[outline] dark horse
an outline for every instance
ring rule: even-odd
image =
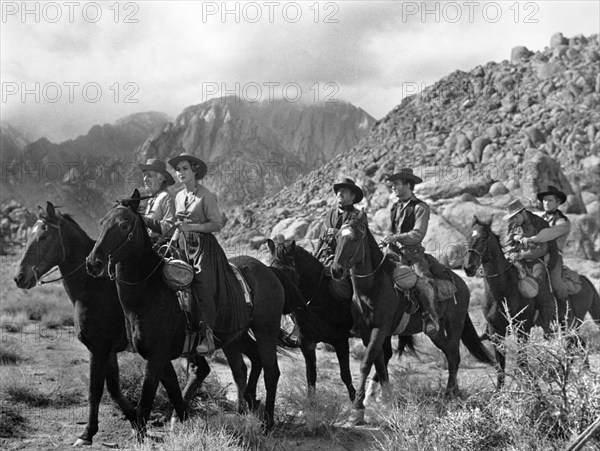
[[[94,242],[69,215],[62,215],[56,211],[52,203],[48,202],[45,213],[40,212],[38,220],[34,226],[14,279],[19,288],[30,289],[53,267],[58,266],[60,270],[64,287],[75,308],[79,339],[90,351],[90,374],[88,392],[89,410],[87,423],[84,431],[75,442],[75,446],[91,445],[94,437],[98,430],[98,413],[105,381],[110,394],[123,411],[127,419],[134,424],[136,419],[134,407],[122,395],[119,384],[119,367],[116,353],[124,350],[127,345],[124,315],[119,301],[115,283],[107,278],[93,278],[87,274],[84,265],[86,257],[93,247]]]
[[[471,277],[475,275],[477,269],[481,264],[484,278],[485,298],[483,307],[484,315],[488,322],[488,334],[495,344],[496,359],[498,363],[498,388],[504,384],[505,376],[505,354],[497,339],[506,336],[510,317],[516,322],[518,339],[525,339],[533,324],[536,307],[536,298],[530,299],[523,296],[518,287],[519,275],[517,268],[505,258],[499,239],[491,230],[491,222],[484,222],[474,217],[472,225],[472,232],[468,241],[468,247],[464,260],[463,267],[467,275]],[[583,286],[580,292],[570,297],[570,325],[580,325],[588,311],[596,322],[600,321],[600,298],[592,283],[586,277],[582,277]]]
[[[317,378],[316,357],[316,345],[320,342],[326,342],[334,347],[340,367],[340,376],[347,389],[351,402],[355,399],[356,391],[352,383],[352,376],[350,372],[348,339],[353,322],[350,310],[350,303],[345,304],[332,296],[327,286],[330,278],[326,276],[322,263],[293,241],[287,241],[276,245],[271,239],[267,242],[271,257],[271,266],[284,271],[290,279],[296,281],[300,289],[303,299],[287,307],[295,320],[299,330],[299,342],[306,364],[306,376],[310,394],[314,392]],[[289,304],[288,300],[293,298],[286,295],[286,304]]]
[[[180,356],[183,348],[186,326],[186,318],[178,303],[176,295],[166,284],[161,276],[164,260],[154,252],[142,220],[138,212],[139,196],[136,190],[131,200],[125,201],[111,210],[102,220],[99,239],[87,259],[87,270],[94,275],[99,275],[108,267],[114,266],[114,275],[121,304],[132,328],[133,345],[146,362],[142,392],[137,408],[137,429],[143,435],[160,378],[175,409],[174,414],[182,420],[185,416],[185,407],[171,360]],[[283,289],[276,276],[261,262],[249,256],[240,256],[229,260],[241,269],[252,293],[253,302],[251,318],[241,331],[227,335],[215,333],[216,340],[225,353],[238,389],[238,401],[246,400],[251,408],[256,407],[255,392],[258,375],[263,367],[267,395],[264,421],[267,429],[272,428],[276,390],[280,373],[276,355],[281,316],[284,300]],[[189,399],[207,373],[204,369],[201,378],[190,378],[184,391],[184,399]],[[246,366],[242,357],[242,352],[250,358],[252,365],[250,380],[246,385]],[[250,327],[256,340],[252,340],[247,332]],[[217,308],[217,322],[222,313]]]
[[[391,276],[394,264],[384,256],[368,228],[361,221],[363,211],[340,228],[336,236],[337,246],[331,269],[333,277],[339,279],[344,277],[350,272],[353,290],[352,314],[360,329],[360,334],[366,349],[360,365],[360,381],[353,407],[354,411],[350,421],[356,424],[364,421],[364,403],[367,379],[374,363],[384,391],[389,388],[389,378],[382,348],[387,338],[395,332],[403,318],[407,319],[408,300],[397,295]]]

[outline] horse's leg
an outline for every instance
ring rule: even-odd
[[[102,397],[107,368],[108,353],[104,352],[98,352],[94,353],[90,351],[90,378],[88,390],[88,398],[89,408],[88,421],[83,432],[76,441],[73,446],[91,445],[93,440],[93,436],[98,432],[98,416],[100,401]]]
[[[247,380],[247,368],[242,356],[239,341],[235,340],[227,345],[222,347],[222,349],[226,357],[232,373],[237,389],[238,413],[245,413],[247,410],[247,406],[245,402],[244,395],[246,390]]]
[[[460,336],[455,329],[458,329],[447,322],[449,321],[440,321],[442,322],[440,331],[435,340],[432,340],[437,347],[443,352],[447,360],[448,368],[448,378],[445,396],[452,398],[457,397],[459,393],[459,388],[457,379],[457,375],[460,362]]]
[[[193,355],[188,357],[182,357],[180,360],[180,364],[186,373],[187,377],[186,384],[182,393],[183,400],[187,408],[189,409],[190,403],[197,391],[211,371],[210,367],[204,357],[197,355]],[[175,409],[172,411],[171,424],[171,429],[173,429],[177,423],[182,421],[179,417]]]
[[[491,337],[494,349],[496,363],[497,375],[497,389],[501,389],[504,385],[505,381],[505,377],[506,355],[504,350],[503,345],[500,341],[504,339],[506,331],[505,330],[503,335],[497,335],[492,332]]]
[[[305,361],[305,367],[308,392],[308,396],[310,397],[315,394],[316,386],[317,373],[316,362],[316,342],[303,337],[300,348]],[[340,361],[340,368],[341,366],[341,359]],[[337,353],[337,346],[336,351]],[[338,359],[339,361],[339,354]]]
[[[353,402],[356,395],[356,391],[353,385],[352,380],[352,376],[350,371],[349,354],[349,346],[348,339],[343,339],[337,342],[336,342],[334,346],[336,353],[340,369],[340,375],[341,379],[347,388],[348,392],[351,402]]]
[[[366,392],[364,404],[366,405],[369,404],[374,397],[377,401],[381,399],[381,395],[377,394],[379,385],[377,384],[381,384],[381,380],[378,374],[377,367],[375,373],[368,382]],[[390,336],[385,339],[382,349],[386,369],[389,362],[393,354],[391,339],[392,337]]]
[[[128,399],[125,398],[122,393],[120,388],[119,369],[117,354],[112,352],[108,355],[106,377],[106,384],[108,391],[112,398],[117,404],[123,412],[126,418],[134,428],[136,420],[136,413],[135,408]]]
[[[251,411],[257,412],[260,405],[260,401],[256,397],[257,386],[260,375],[262,371],[262,364],[256,342],[250,338],[247,332],[241,339],[242,353],[248,357],[251,363],[251,368],[243,397],[247,403]]]
[[[275,325],[266,325],[260,328],[256,328],[254,331],[260,357],[264,370],[264,379],[266,392],[265,411],[264,423],[267,431],[271,430],[274,425],[274,409],[278,382],[280,375],[277,359],[277,339],[279,332],[279,322]]]
[[[151,360],[146,361],[142,386],[141,396],[136,407],[136,413],[137,417],[136,430],[138,440],[142,441],[146,434],[147,422],[149,418],[158,386],[164,370],[165,362],[169,359],[158,356],[154,356]]]
[[[179,384],[177,375],[171,361],[169,361],[165,364],[161,378],[161,382],[173,407],[173,413],[171,423],[171,427],[174,427],[173,416],[177,417],[181,422],[187,419],[188,415],[187,410],[187,404],[183,399]]]
[[[364,411],[365,407],[364,403],[366,392],[366,383],[373,364],[381,353],[381,360],[383,367],[383,371],[379,375],[382,385],[388,382],[387,369],[383,363],[383,354],[381,351],[386,335],[380,328],[373,328],[370,333],[370,337],[363,334],[363,341],[366,346],[366,350],[360,365],[360,380],[353,407],[354,411],[349,422],[354,425],[356,425],[364,423]]]

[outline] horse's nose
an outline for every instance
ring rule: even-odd
[[[475,272],[473,265],[472,265],[468,263],[464,263],[463,265],[463,269],[468,277],[470,277],[474,276]]]
[[[89,275],[96,277],[101,275],[102,271],[102,261],[97,259],[92,258],[88,256],[86,259],[86,271],[87,271]]]
[[[342,266],[337,263],[333,263],[331,266],[331,273],[333,278],[338,280],[342,278],[344,274],[344,270],[343,270]]]
[[[22,285],[25,277],[23,272],[21,271],[20,271],[15,275],[14,279],[15,283],[19,288],[23,288]]]

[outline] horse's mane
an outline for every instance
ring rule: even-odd
[[[92,240],[87,233],[75,220],[72,215],[59,213],[60,214],[56,214],[59,216],[71,225],[76,231],[78,233],[82,235],[86,238],[90,240]]]
[[[476,223],[475,224],[479,225],[485,229],[486,233],[495,238],[497,243],[502,248],[500,236],[493,232],[493,231],[491,227],[492,222],[490,221],[489,223],[476,219]]]

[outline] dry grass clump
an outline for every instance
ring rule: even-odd
[[[18,341],[14,340],[2,340],[0,343],[0,365],[16,365],[25,360],[23,353],[22,348]]]
[[[507,370],[507,385],[500,391],[475,390],[458,400],[450,401],[407,385],[402,386],[394,395],[393,407],[379,414],[388,430],[371,449],[378,450],[417,450],[426,449],[449,450],[561,450],[600,415],[600,367],[589,364],[590,357],[589,350],[577,341],[574,330],[566,330],[547,340],[538,333],[531,334],[527,343],[509,339],[505,341],[510,355],[518,354],[521,364]],[[598,437],[588,446],[599,446],[600,441]]]
[[[27,420],[14,406],[8,405],[5,403],[0,403],[0,438],[9,438],[20,437],[27,431]]]
[[[200,418],[194,418],[177,427],[175,431],[166,435],[163,441],[158,446],[148,439],[143,443],[133,445],[132,449],[136,451],[154,451],[157,449],[164,451],[194,451],[198,450],[209,451],[245,451],[252,448],[247,447],[239,443],[239,438],[228,432],[224,426],[220,427],[207,424]]]
[[[64,375],[60,375],[57,381],[51,385],[49,390],[45,391],[41,390],[36,380],[24,373],[21,372],[17,373],[12,373],[2,379],[0,383],[0,392],[5,399],[12,404],[22,404],[28,407],[41,408],[52,406],[53,408],[60,407],[67,407],[79,404],[83,402],[84,398],[81,392],[81,388],[73,385],[71,381]]]

